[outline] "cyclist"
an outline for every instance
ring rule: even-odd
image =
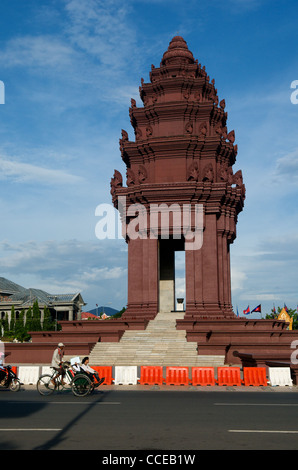
[[[55,386],[55,380],[61,375],[62,377],[62,385],[66,385],[66,382],[63,381],[63,379],[65,375],[65,371],[63,367],[62,366],[62,362],[64,353],[64,349],[65,347],[63,343],[59,343],[57,348],[54,351],[52,358],[51,366],[55,371],[56,369],[57,374],[52,380],[52,382]]]

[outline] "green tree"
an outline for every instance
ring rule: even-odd
[[[3,336],[5,337],[9,335],[9,323],[8,314],[6,311],[5,317],[3,321]]]
[[[50,311],[48,307],[45,307],[44,310],[43,331],[48,331],[55,330],[55,323],[52,318]]]
[[[111,318],[121,318],[123,314],[126,310],[126,309],[124,306],[119,312],[112,316],[114,317]]]
[[[32,310],[30,305],[26,313],[26,317],[25,328],[27,332],[32,331]]]
[[[9,326],[9,335],[12,337],[14,337],[15,327],[15,309],[14,305],[12,305],[11,312],[11,314]]]
[[[31,327],[32,331],[41,331],[41,314],[38,303],[38,300],[36,299],[33,304],[32,313],[32,322]]]
[[[17,340],[22,342],[27,341],[30,339],[30,336],[27,331],[24,323],[25,317],[25,312],[23,308],[19,316],[20,317],[16,319],[15,330],[15,337]]]

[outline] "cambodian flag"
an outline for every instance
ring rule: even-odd
[[[252,312],[261,312],[261,304],[259,305],[252,310]]]
[[[250,307],[248,306],[246,310],[243,310],[243,314],[248,315],[246,314],[250,314]]]
[[[288,312],[288,308],[287,308],[286,304],[284,304],[284,308],[286,311],[287,312]]]

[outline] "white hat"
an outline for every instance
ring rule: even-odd
[[[64,344],[60,342],[59,344],[58,342],[58,347],[64,347]]]

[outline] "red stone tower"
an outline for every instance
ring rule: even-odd
[[[162,58],[159,69],[152,66],[149,84],[141,80],[140,93],[143,106],[138,108],[135,101],[131,99],[130,118],[135,136],[134,142],[129,140],[127,132],[123,131],[120,141],[121,156],[127,167],[126,186],[123,186],[122,176],[116,169],[111,182],[111,192],[114,204],[120,211],[126,230],[126,240],[128,244],[128,303],[125,317],[154,318],[158,311],[174,311],[174,253],[178,250],[185,250],[185,281],[186,287],[185,318],[234,318],[231,300],[230,259],[230,246],[236,236],[237,215],[243,208],[245,193],[241,171],[233,172],[237,151],[234,131],[227,130],[227,114],[224,100],[219,101],[214,80],[210,80],[205,68],[195,60],[182,36],[175,36]],[[185,230],[184,208],[190,208],[189,233],[196,233],[196,209],[202,214],[201,237],[202,244],[191,245]],[[169,221],[169,231],[162,218],[161,203],[166,209],[165,213]]]

